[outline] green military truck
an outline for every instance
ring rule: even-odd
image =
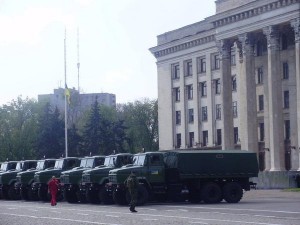
[[[17,192],[16,194],[15,187],[16,180],[17,174],[17,173],[28,170],[34,168],[36,168],[37,162],[36,160],[24,160],[26,161],[21,161],[17,163],[16,167],[14,170],[10,170],[6,172],[0,174],[0,191],[2,198],[10,200],[15,200],[20,199],[20,197]]]
[[[113,203],[112,196],[111,192],[107,191],[109,190],[106,185],[109,181],[108,174],[110,170],[115,168],[119,168],[125,165],[132,163],[132,154],[128,153],[121,153],[113,155],[106,156],[105,160],[104,165],[94,169],[84,171],[82,175],[82,182],[80,188],[81,193],[85,193],[87,201],[91,203],[99,203],[101,202],[105,204]]]
[[[50,169],[54,167],[56,159],[41,159],[43,160],[38,160],[36,168],[21,172],[18,173],[16,179],[15,187],[15,191],[19,197],[20,196],[22,200],[31,200],[29,201],[39,200],[33,195],[32,191],[31,186],[34,181],[34,176],[36,172],[41,171],[46,169]]]
[[[150,152],[134,155],[133,165],[109,171],[109,178],[113,188],[113,197],[115,202],[119,204],[125,204],[129,202],[130,197],[127,189],[124,184],[124,182],[131,172],[135,172],[140,183],[138,193],[138,204],[142,205],[149,200],[169,200],[173,201],[188,200],[194,203],[202,201],[205,203],[216,203],[220,202],[224,199],[227,203],[236,203],[240,201],[243,195],[243,190],[248,191],[252,185],[256,185],[249,180],[249,178],[258,176],[258,166],[256,154],[248,151],[230,150],[172,150],[168,151]]]
[[[82,194],[79,187],[81,182],[82,176],[83,171],[101,166],[103,165],[105,160],[105,156],[88,156],[90,157],[85,157],[81,159],[80,166],[67,171],[62,172],[60,178],[60,183],[63,190],[63,193],[64,199],[70,203],[79,202],[77,201],[84,202],[85,202],[85,194]]]
[[[52,177],[53,175],[57,178],[59,178],[61,174],[61,172],[72,169],[79,166],[81,160],[75,157],[68,157],[66,158],[57,159],[55,162],[54,168],[50,168],[45,170],[36,172],[34,176],[34,181],[31,186],[31,188],[32,196],[37,199],[44,201],[48,201],[50,199],[50,195],[48,193],[48,183]],[[60,188],[57,194],[57,199],[60,200],[62,199],[62,194]]]

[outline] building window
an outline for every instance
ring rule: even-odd
[[[175,118],[176,116],[175,120],[176,118],[176,123],[177,125],[181,124],[181,111],[176,111],[176,113]]]
[[[283,79],[288,79],[289,77],[289,71],[288,64],[289,63],[285,62],[281,65],[283,65]]]
[[[180,75],[179,64],[173,64],[172,67],[172,79],[179,79],[180,77]]]
[[[202,132],[203,136],[203,141],[202,139],[203,143],[203,146],[207,146],[208,142],[208,131],[204,131]]]
[[[216,104],[216,118],[217,120],[221,120],[221,104]]]
[[[258,98],[259,106],[259,111],[263,111],[264,109],[264,96],[262,95],[260,95],[258,96],[259,100]]]
[[[198,73],[202,73],[206,72],[206,59],[204,58],[199,58],[197,59],[198,65],[197,71]]]
[[[259,141],[264,141],[265,136],[264,127],[264,123],[259,123],[259,133],[260,137],[259,135]]]
[[[194,132],[189,132],[189,147],[193,147],[194,143]]]
[[[216,69],[220,69],[220,60],[219,55],[215,55],[213,56],[214,68],[212,69],[218,70]]]
[[[201,108],[202,110],[201,109],[202,115],[202,121],[207,121],[207,106],[205,106]]]
[[[193,109],[189,109],[188,112],[188,117],[189,123],[193,123],[194,121],[194,110]]]
[[[237,91],[237,86],[236,75],[232,76],[232,91]]]
[[[285,129],[285,140],[290,140],[290,120],[286,120],[284,121]]]
[[[221,92],[221,84],[220,79],[216,79],[214,80],[215,82],[215,94],[220,94]]]
[[[176,148],[180,148],[181,146],[181,134],[179,133],[177,134],[176,135]]]
[[[237,105],[237,101],[233,101],[235,102],[232,102],[232,106],[233,116],[235,119],[238,115]]]
[[[231,54],[231,64],[232,66],[236,65],[236,55],[235,54]]]
[[[264,68],[260,67],[258,68],[257,69],[257,84],[262,84],[263,82],[263,69]]]
[[[201,82],[200,85],[201,97],[206,97],[207,95],[207,83],[205,82]]]
[[[284,91],[284,108],[289,108],[289,91]]]
[[[281,49],[283,50],[287,50],[288,46],[288,42],[287,35],[286,34],[282,34],[281,37]]]
[[[217,143],[215,144],[219,145],[222,145],[222,133],[221,129],[217,129]]]
[[[192,76],[192,60],[189,60],[185,62],[185,76]]]
[[[239,140],[238,129],[238,127],[234,127],[234,144],[237,144]]]
[[[180,101],[180,88],[178,87],[179,88],[174,88],[175,97],[175,101]]]
[[[193,85],[188,85],[186,86],[187,96],[188,101],[189,100],[193,99]]]

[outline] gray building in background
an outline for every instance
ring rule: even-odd
[[[81,115],[85,111],[90,109],[91,105],[97,100],[99,104],[100,104],[116,108],[116,98],[115,94],[105,93],[79,93],[76,89],[72,88],[74,89],[70,89],[70,102],[68,105],[68,119],[73,121]],[[53,108],[57,107],[62,115],[64,115],[65,109],[65,88],[54,89],[54,94],[44,94],[38,95],[38,102],[49,102]]]

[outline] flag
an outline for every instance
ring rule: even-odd
[[[67,99],[68,103],[69,105],[70,103],[70,99],[71,97],[70,90],[67,86],[66,84],[65,87],[65,95]]]

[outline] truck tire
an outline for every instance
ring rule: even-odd
[[[9,186],[8,189],[8,199],[11,200],[18,200],[19,198],[19,196],[17,196],[14,186],[14,184],[13,184]]]
[[[205,186],[202,187],[200,195],[202,200],[205,202],[203,203],[211,204],[220,202],[222,199],[222,191],[219,185],[213,182],[209,182],[203,185]]]
[[[149,195],[148,191],[146,187],[142,185],[139,185],[138,188],[138,194],[137,205],[143,205],[148,202]],[[126,200],[128,204],[130,203],[131,199],[131,197],[129,192],[127,189],[126,194]]]
[[[23,200],[27,200],[25,201],[29,200],[28,196],[28,192],[26,188],[20,188],[20,193],[22,201]]]
[[[125,193],[122,191],[113,191],[113,200],[116,204],[120,205],[124,205],[128,204],[126,198],[126,193]]]
[[[66,190],[64,190],[63,196],[65,200],[69,203],[74,203],[78,202],[77,198],[76,193]]]
[[[223,188],[223,196],[226,202],[229,203],[237,203],[242,199],[243,195],[243,190],[240,184],[236,182],[232,182],[225,184]]]
[[[28,190],[27,194],[28,196],[28,200],[31,201],[38,201],[39,200],[38,196],[34,194],[31,187],[29,187]]]
[[[108,204],[113,204],[113,201],[112,196],[110,196],[108,191],[106,190],[105,186],[102,186],[99,191],[99,196],[100,202],[107,205]]]
[[[86,199],[88,203],[97,204],[101,203],[100,202],[100,201],[97,195],[94,191],[91,191],[87,189],[86,192]]]
[[[50,199],[48,197],[47,189],[46,189],[42,187],[41,186],[38,190],[38,196],[41,201],[49,201]]]
[[[79,189],[76,193],[77,198],[80,203],[87,203],[86,196],[81,193]]]

